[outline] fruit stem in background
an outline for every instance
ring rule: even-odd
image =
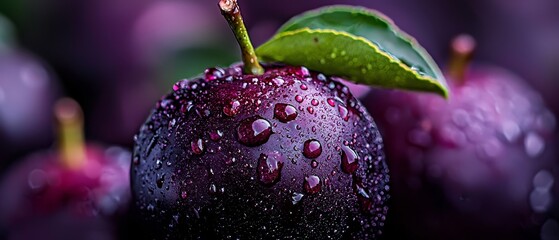
[[[75,100],[68,98],[64,98],[57,101],[55,105],[55,115],[58,125],[58,147],[62,162],[67,167],[73,169],[77,169],[84,165],[86,156],[85,151],[85,143],[83,131],[83,114],[79,105]]]
[[[224,16],[233,32],[240,46],[242,55],[242,59],[244,64],[244,73],[247,74],[260,75],[264,73],[264,69],[259,63],[241,15],[240,9],[237,3],[237,0],[220,0],[219,5],[222,15]]]
[[[450,76],[455,82],[460,84],[464,83],[465,79],[466,72],[470,63],[473,53],[475,49],[476,45],[475,39],[471,36],[466,34],[462,34],[457,36],[452,40],[451,47],[451,55],[448,72]]]

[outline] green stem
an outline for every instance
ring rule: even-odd
[[[78,169],[85,164],[86,155],[85,152],[85,143],[83,131],[83,115],[81,109],[75,100],[68,98],[64,98],[59,100],[58,100],[55,106],[55,114],[58,124],[58,145],[60,157],[62,164],[71,169]]]
[[[451,58],[449,64],[449,69],[448,69],[450,77],[458,84],[463,84],[466,79],[466,73],[468,68],[475,49],[476,45],[475,39],[471,36],[466,34],[461,34],[456,37],[452,40],[451,47]]]
[[[259,63],[250,39],[242,18],[240,10],[236,0],[220,0],[219,5],[222,15],[224,16],[233,32],[240,46],[242,55],[242,59],[244,64],[244,73],[249,74],[260,75],[264,73],[264,69]]]

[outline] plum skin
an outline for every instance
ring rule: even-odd
[[[381,235],[387,209],[389,173],[384,160],[382,139],[372,118],[345,86],[330,78],[302,67],[269,65],[262,76],[243,75],[240,66],[223,69],[208,69],[204,78],[178,82],[171,93],[161,99],[136,137],[131,172],[131,183],[135,206],[148,238],[184,239],[205,238],[334,238],[374,239]],[[342,148],[354,150],[358,167],[351,174],[341,168]],[[307,155],[316,158],[310,159],[303,154],[305,146],[312,146]],[[304,145],[307,140],[319,141],[311,144]],[[287,112],[278,114],[279,109]]]

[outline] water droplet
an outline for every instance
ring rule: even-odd
[[[554,177],[553,176],[549,171],[545,170],[540,170],[534,177],[533,182],[533,186],[537,189],[545,191],[549,191],[553,185],[554,181]]]
[[[156,159],[156,163],[155,168],[157,170],[162,168],[162,161],[158,159],[157,161]]]
[[[305,191],[309,194],[313,194],[318,193],[321,189],[321,185],[322,185],[319,177],[315,175],[311,175],[307,177],[305,177],[304,187]]]
[[[517,123],[516,123],[512,121],[505,121],[502,126],[502,133],[509,142],[512,142],[516,140],[521,134],[521,130]]]
[[[196,114],[201,117],[206,117],[210,116],[211,113],[209,109],[207,109],[204,105],[200,105],[195,108],[195,110]]]
[[[149,156],[157,144],[156,144],[158,141],[159,137],[158,135],[154,135],[151,139],[148,145],[148,146],[145,156]]]
[[[156,183],[156,184],[158,188],[162,188],[163,186],[163,185],[165,178],[165,174],[162,174],[157,178]]]
[[[198,139],[196,140],[191,142],[191,148],[193,152],[193,153],[198,155],[202,154],[204,150],[204,146],[203,141],[202,139]]]
[[[545,147],[545,143],[543,139],[537,134],[533,132],[530,132],[526,137],[524,143],[526,153],[531,157],[536,157],[542,153]]]
[[[236,115],[239,112],[240,108],[240,102],[236,100],[231,100],[227,105],[223,107],[223,110],[224,114],[231,117]]]
[[[212,195],[213,194],[217,193],[217,189],[216,185],[212,183],[211,185],[210,183],[209,191]]]
[[[308,88],[306,84],[301,84],[300,87],[301,90],[307,90]]]
[[[455,125],[459,127],[465,127],[470,121],[470,115],[463,109],[458,109],[452,112],[452,120]]]
[[[318,162],[316,160],[312,160],[311,163],[311,167],[314,168],[318,167]]]
[[[265,185],[272,185],[280,180],[281,175],[281,171],[285,160],[282,155],[279,154],[279,152],[274,152],[269,154],[261,154],[258,161],[258,180]]]
[[[227,158],[225,162],[226,165],[231,165],[236,162],[236,158],[234,157],[230,157],[232,158]]]
[[[338,110],[341,117],[344,121],[348,121],[349,119],[349,113],[348,109],[344,106],[340,105],[338,105]]]
[[[297,110],[294,106],[287,104],[279,103],[275,105],[274,110],[274,117],[280,121],[284,123],[294,120],[297,116],[298,114]]]
[[[549,208],[552,202],[552,198],[550,192],[546,190],[536,189],[535,189],[531,192],[530,197],[530,203],[534,211],[539,213],[546,212]]]
[[[258,116],[254,117],[248,118],[241,121],[237,130],[237,135],[240,142],[241,143],[248,146],[258,146],[263,144],[267,142],[272,133],[272,129],[271,125],[269,121]]]
[[[370,196],[366,191],[361,184],[361,180],[356,180],[358,181],[354,181],[354,191],[356,192],[359,204],[362,211],[369,211],[372,207],[373,204],[371,200]]]
[[[309,70],[305,67],[300,67],[296,69],[293,73],[298,76],[301,77],[309,77],[310,75],[310,74]]]
[[[319,104],[319,101],[316,99],[312,99],[311,101],[311,105],[316,106],[320,105]]]
[[[296,94],[295,99],[298,103],[301,103],[303,101],[303,97],[299,95],[297,95]]]
[[[209,68],[205,70],[205,79],[208,80],[214,80],[220,78],[221,78],[225,75],[225,71],[223,69],[219,68]]]
[[[311,114],[314,114],[314,109],[311,107],[307,107],[307,111]]]
[[[191,110],[194,105],[193,105],[192,101],[190,101],[186,102],[187,103],[181,105],[180,110],[183,113],[185,113]]]
[[[358,160],[359,162],[359,157],[356,152],[347,146],[342,146],[341,161],[342,170],[346,173],[351,174],[352,174],[358,169],[359,165]]]
[[[321,155],[322,151],[322,149],[321,145],[319,141],[314,139],[309,139],[311,140],[308,140],[304,143],[303,154],[305,157],[310,158],[316,158]]]
[[[370,198],[370,197],[366,192],[364,188],[358,184],[356,184],[356,190],[358,195],[365,198]]]
[[[213,141],[218,141],[222,138],[223,134],[223,132],[219,130],[215,130],[211,132],[210,133],[210,139]]]
[[[280,86],[284,84],[285,81],[280,77],[275,77],[277,78],[273,78],[272,81],[276,86]]]
[[[328,97],[327,102],[331,107],[334,107],[335,105],[335,100],[331,98],[329,98]]]
[[[295,205],[299,202],[301,201],[304,196],[304,194],[300,193],[294,192],[291,198],[292,198],[292,204]]]

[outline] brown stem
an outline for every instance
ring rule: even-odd
[[[464,83],[466,77],[466,73],[471,59],[476,46],[475,39],[471,36],[466,34],[462,34],[457,36],[452,40],[451,47],[451,56],[449,64],[448,71],[450,76],[455,82],[460,84]]]
[[[83,131],[83,114],[81,108],[75,100],[68,98],[63,98],[56,102],[54,111],[58,124],[58,147],[61,160],[64,165],[69,168],[76,169],[84,165],[86,157],[85,150],[85,143]]]
[[[242,59],[244,64],[244,73],[249,74],[260,75],[264,73],[264,69],[259,63],[250,39],[242,18],[240,10],[236,0],[220,0],[219,5],[222,15],[224,16],[233,32],[240,46],[242,55]]]

